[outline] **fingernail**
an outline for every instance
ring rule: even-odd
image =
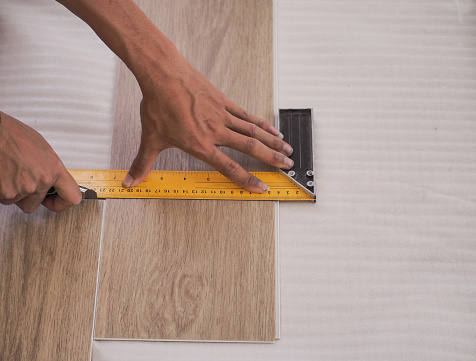
[[[281,139],[285,138],[284,137],[284,135],[280,132],[276,135]]]
[[[268,191],[270,187],[268,185],[263,182],[260,183],[260,188],[263,192],[267,192]]]
[[[273,126],[270,126],[270,130],[273,135],[278,136],[278,134],[280,134],[277,129]]]
[[[289,144],[285,144],[283,147],[284,152],[288,155],[291,155],[293,153],[293,149]]]
[[[122,183],[122,186],[128,188],[130,188],[135,180],[128,172],[124,179]]]
[[[289,158],[285,157],[284,162],[289,168],[292,168],[294,165],[294,161]]]

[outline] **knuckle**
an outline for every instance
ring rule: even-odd
[[[284,145],[284,142],[280,139],[276,137],[273,137],[273,141],[272,145],[273,149],[283,149]]]
[[[254,124],[253,123],[250,127],[250,136],[255,137],[258,129],[259,128],[258,125]]]
[[[209,142],[206,141],[197,137],[190,137],[185,143],[180,146],[181,149],[190,154],[195,155],[201,155],[207,158],[210,158],[214,156],[214,149],[210,146]]]
[[[207,139],[216,139],[220,137],[222,132],[224,128],[224,123],[225,122],[220,121],[226,117],[220,117],[222,116],[218,114],[214,117],[208,118],[204,120],[204,124],[206,124],[206,136],[204,137],[200,137],[198,138]],[[199,137],[197,135],[193,135],[194,139],[195,138]]]
[[[45,175],[40,176],[38,183],[38,188],[48,188],[52,186],[54,182],[54,180],[52,176],[47,174],[43,174]]]
[[[250,174],[248,176],[245,184],[246,186],[257,187],[259,186],[260,180],[256,177]]]
[[[248,152],[253,152],[255,149],[257,145],[257,140],[253,138],[249,138],[246,143],[246,148]]]
[[[141,174],[146,171],[146,166],[142,158],[135,158],[131,166],[131,171],[136,173]]]
[[[4,200],[2,201],[7,201],[15,198],[17,194],[12,189],[2,188],[0,190],[0,199]]]
[[[239,170],[240,166],[239,165],[236,161],[230,160],[225,166],[225,167],[224,171],[226,175],[232,175],[236,174]]]
[[[242,110],[242,116],[243,120],[249,120],[250,115],[246,110]]]
[[[27,195],[30,195],[36,192],[37,186],[37,184],[33,182],[27,182],[23,187],[23,193]]]

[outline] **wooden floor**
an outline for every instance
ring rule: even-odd
[[[57,216],[43,208],[33,215],[26,215],[14,206],[8,207],[0,206],[0,222],[2,229],[0,238],[0,360],[5,361],[42,360],[89,360],[91,343],[102,215],[102,202],[84,202],[80,205]]]
[[[55,215],[43,209],[33,215],[24,215],[14,207],[0,206],[0,332],[0,360],[89,360],[93,328],[94,306],[102,226],[104,233],[95,338],[222,340],[273,341],[275,336],[275,263],[274,204],[266,202],[244,202],[115,200],[85,202],[63,214]],[[142,7],[175,43],[186,58],[234,101],[253,113],[272,121],[273,112],[272,1],[169,1],[143,2]],[[128,168],[136,152],[139,139],[138,105],[140,97],[135,81],[123,66],[119,72],[111,168]],[[156,169],[210,169],[205,165],[176,150],[166,150],[156,164]],[[225,150],[249,170],[269,170],[260,163],[237,152]]]
[[[275,267],[274,202],[185,201],[115,200],[107,202],[103,251],[98,299],[98,309],[95,338],[274,341],[276,336],[275,319]],[[143,9],[175,43],[183,55],[221,90],[242,106],[260,116],[272,119],[273,104],[272,13],[272,1],[170,1],[156,2],[142,1]],[[123,64],[119,73],[111,163],[111,169],[127,169],[134,158],[140,136],[140,123],[137,110],[141,95],[133,77]],[[155,168],[197,170],[210,169],[205,164],[177,150],[169,150],[160,155]],[[243,155],[230,152],[232,156],[248,168],[263,169],[258,163]]]

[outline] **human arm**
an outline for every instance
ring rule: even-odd
[[[66,169],[57,155],[43,137],[36,131],[12,117],[0,112],[0,203],[4,205],[15,204],[26,213],[33,212],[42,204],[54,212],[61,212],[81,201],[81,193],[78,185]],[[52,198],[45,198],[46,193],[53,185],[57,191],[59,196]]]
[[[141,108],[142,136],[139,151],[124,182],[125,186],[135,186],[146,177],[159,153],[164,149],[170,147],[177,147],[206,162],[246,189],[257,192],[264,192],[267,187],[219,150],[218,146],[222,145],[237,149],[274,166],[286,168],[293,164],[285,155],[291,153],[290,147],[277,136],[278,132],[268,123],[257,117],[250,115],[229,100],[183,58],[172,43],[158,30],[132,1],[58,0],[87,23],[98,35],[124,62],[136,77],[142,91],[143,97]]]

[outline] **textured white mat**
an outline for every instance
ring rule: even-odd
[[[313,107],[315,111],[315,146],[318,192],[317,205],[280,204],[281,338],[274,345],[118,342],[94,342],[93,361],[225,360],[476,360],[476,1],[452,0],[410,1],[277,0],[279,107]],[[77,155],[87,152],[88,163],[103,167],[107,140],[97,138],[111,118],[114,61],[90,30],[49,0],[34,2],[35,10],[26,18],[28,2],[1,1],[0,6],[0,107],[41,130],[69,164],[82,164]],[[40,43],[39,29],[46,32]],[[57,34],[60,26],[65,34]],[[87,137],[76,136],[82,131]]]
[[[114,55],[83,22],[53,0],[0,0],[0,110],[17,118],[40,132],[50,143],[68,168],[105,168],[109,166],[110,147],[112,136],[112,111],[114,95],[116,59]]]

